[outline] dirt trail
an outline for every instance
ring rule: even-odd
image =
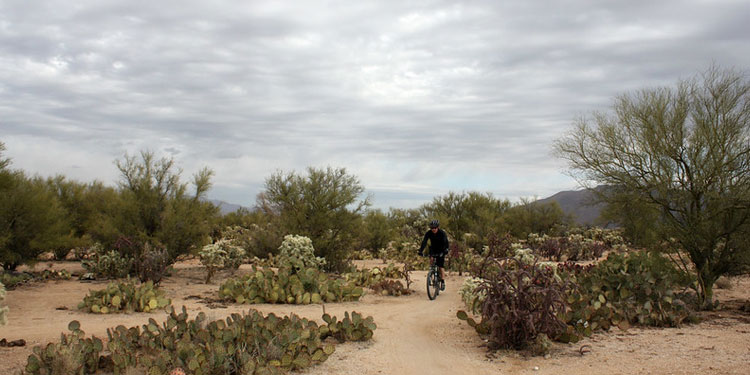
[[[425,281],[423,272],[414,274],[416,292],[409,296],[379,300],[379,303],[363,306],[362,311],[368,315],[372,315],[379,326],[371,344],[342,346],[339,354],[346,358],[344,364],[333,364],[332,368],[321,366],[311,370],[309,374],[346,373],[379,374],[385,373],[398,374],[480,374],[488,370],[482,362],[482,357],[477,357],[461,348],[456,336],[456,331],[466,336],[471,336],[471,329],[455,319],[455,314],[460,305],[460,299],[457,293],[462,278],[448,277],[446,290],[439,295],[436,300],[430,301],[423,290]],[[477,340],[470,340],[477,344]]]
[[[597,334],[579,344],[555,344],[548,358],[525,358],[514,352],[500,352],[493,356],[488,356],[482,341],[469,326],[455,317],[456,311],[465,308],[457,292],[464,278],[454,275],[448,277],[446,290],[434,301],[429,301],[424,290],[425,272],[413,272],[412,296],[390,297],[368,294],[359,301],[325,305],[326,312],[341,317],[345,311],[356,311],[373,317],[378,326],[371,342],[337,344],[335,353],[325,362],[301,372],[312,375],[335,374],[394,374],[407,375],[432,374],[468,375],[481,374],[620,374],[750,374],[750,314],[737,309],[750,295],[750,277],[737,279],[732,290],[717,290],[717,298],[734,308],[707,314],[705,322],[677,329],[634,329],[624,332],[618,330]],[[161,322],[166,316],[162,313],[111,314],[107,315],[88,314],[76,310],[76,306],[91,289],[102,289],[107,283],[87,283],[71,280],[24,286],[9,292],[5,301],[10,309],[8,326],[0,327],[0,338],[28,340],[27,347],[0,348],[0,374],[16,374],[24,365],[33,345],[57,342],[71,320],[78,320],[86,334],[106,339],[106,329],[120,324],[128,326],[143,325],[151,317]],[[186,306],[192,317],[200,311],[207,313],[209,319],[220,319],[236,312],[246,312],[251,308],[279,315],[294,313],[320,322],[323,311],[320,305],[226,305],[219,302],[207,304],[206,299],[215,299],[219,285],[227,275],[221,275],[210,285],[203,284],[204,271],[195,264],[179,264],[174,276],[164,280],[162,286],[176,307]],[[71,263],[53,264],[55,269],[77,267]],[[589,345],[590,352],[582,356],[579,352],[581,345]]]

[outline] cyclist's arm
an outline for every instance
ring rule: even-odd
[[[429,232],[428,232],[426,233],[425,233],[424,237],[421,243],[420,247],[418,251],[419,254],[422,254],[424,249],[426,246],[428,240],[428,236]]]

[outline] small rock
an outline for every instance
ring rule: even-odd
[[[538,371],[539,369],[539,367],[538,366],[534,366],[533,369],[534,371]]]

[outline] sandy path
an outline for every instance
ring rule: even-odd
[[[634,329],[624,332],[618,330],[602,333],[575,345],[555,344],[549,358],[524,358],[514,352],[501,352],[488,357],[481,340],[472,329],[455,317],[456,311],[464,308],[457,291],[463,279],[455,275],[448,277],[446,290],[434,301],[429,301],[424,290],[425,272],[413,272],[415,293],[409,296],[389,297],[367,294],[360,301],[325,305],[326,312],[342,317],[344,311],[354,311],[373,316],[378,327],[371,342],[338,344],[335,352],[326,362],[301,372],[312,375],[333,374],[449,374],[453,375],[486,374],[659,374],[750,374],[750,313],[739,312],[736,307],[750,296],[750,277],[739,279],[731,290],[717,290],[718,298],[734,306],[734,310],[711,313],[703,323],[676,329]],[[0,348],[0,374],[15,374],[24,366],[33,346],[59,340],[60,332],[65,332],[68,322],[79,319],[86,334],[106,338],[106,329],[120,324],[131,326],[144,324],[151,317],[161,322],[166,314],[152,313],[96,315],[76,311],[76,306],[91,289],[102,289],[107,282],[87,283],[71,280],[28,285],[9,292],[6,299],[10,312],[8,325],[0,328],[0,338],[27,340],[28,346],[19,348]],[[174,276],[164,281],[162,286],[177,307],[186,306],[193,316],[199,311],[205,312],[210,319],[219,319],[235,312],[245,312],[252,308],[281,315],[293,313],[321,322],[322,307],[318,305],[207,305],[193,296],[215,297],[223,275],[210,285],[203,284],[204,271],[193,264],[180,264]],[[577,352],[582,344],[590,345],[590,353],[582,356]]]

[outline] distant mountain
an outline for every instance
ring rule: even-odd
[[[557,202],[560,207],[565,214],[573,216],[575,222],[580,225],[593,225],[606,205],[602,203],[593,204],[594,193],[587,189],[573,191],[561,191],[547,198],[536,201],[542,203]],[[597,186],[596,190],[604,189],[604,186]]]
[[[219,200],[211,199],[207,199],[206,201],[210,202],[219,208],[222,215],[225,215],[230,213],[235,212],[242,208],[247,208],[240,205],[230,203]]]

